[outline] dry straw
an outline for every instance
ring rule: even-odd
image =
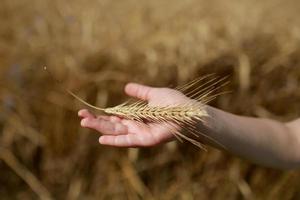
[[[197,79],[196,79],[182,86],[175,88],[177,90],[181,92],[191,99],[187,103],[164,106],[149,106],[146,101],[139,100],[132,103],[126,102],[116,106],[107,108],[101,108],[90,104],[79,97],[70,90],[63,88],[66,92],[87,106],[96,110],[101,111],[107,114],[113,115],[143,123],[151,122],[152,123],[160,124],[169,128],[171,133],[179,140],[182,141],[182,139],[186,140],[199,147],[205,149],[199,141],[186,135],[186,133],[192,134],[193,136],[198,137],[201,135],[214,142],[222,146],[216,141],[198,131],[195,124],[205,122],[205,118],[209,116],[205,108],[206,104],[213,100],[218,96],[224,93],[217,93],[218,90],[227,83],[226,78],[219,78],[212,75],[208,75]],[[56,82],[60,85],[60,83],[44,66],[44,68],[54,80]]]

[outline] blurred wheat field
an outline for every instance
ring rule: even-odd
[[[123,85],[131,80],[155,86],[175,86],[209,73],[215,73],[220,76],[230,75],[230,84],[225,88],[233,92],[219,97],[212,105],[233,113],[251,116],[266,117],[286,121],[299,117],[300,105],[300,27],[299,0],[268,0],[264,1],[236,0],[223,1],[219,0],[166,0],[162,1],[130,0],[119,1],[113,0],[67,1],[51,0],[2,0],[0,8],[0,96],[1,100],[0,121],[0,194],[3,199],[202,199],[300,199],[300,176],[298,171],[278,171],[260,167],[226,153],[210,148],[208,152],[204,152],[187,143],[173,143],[145,149],[130,149],[107,147],[98,144],[98,133],[80,128],[77,110],[83,107],[54,84],[43,70],[43,66],[50,68],[58,79],[62,80],[64,85],[89,102],[101,107],[112,106],[122,102],[127,98],[123,92]]]

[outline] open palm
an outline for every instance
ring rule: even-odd
[[[96,116],[84,109],[78,112],[78,115],[82,118],[81,123],[82,127],[93,129],[103,134],[99,139],[99,142],[104,145],[108,145],[122,147],[133,147],[152,146],[172,139],[173,135],[169,125],[165,123],[143,123],[114,116]],[[134,83],[130,83],[125,86],[125,91],[128,95],[148,102],[149,106],[164,106],[185,103],[191,100],[178,91],[167,88],[155,88]]]

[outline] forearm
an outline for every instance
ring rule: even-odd
[[[207,106],[206,108],[209,115],[205,120],[205,123],[199,123],[198,127],[200,131],[212,140],[205,140],[209,143],[220,148],[224,148],[230,152],[262,165],[279,168],[292,168],[300,166],[299,150],[298,141],[294,134],[292,134],[288,127],[285,124],[271,120],[265,119],[259,119],[246,117],[242,117],[235,115]],[[212,141],[214,140],[218,143]]]

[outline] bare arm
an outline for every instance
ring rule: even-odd
[[[245,117],[234,115],[208,106],[207,109],[210,117],[206,119],[206,124],[199,123],[198,128],[205,134],[211,137],[223,145],[230,152],[244,158],[265,166],[286,169],[300,167],[300,119],[286,124],[268,119],[264,119]],[[212,145],[216,146],[218,145],[214,144]],[[223,148],[219,146],[218,148]]]
[[[283,169],[290,169],[300,167],[300,119],[286,124],[271,120],[238,116],[207,106],[206,108],[209,115],[205,120],[205,124],[198,122],[197,127],[201,133],[211,138],[224,146],[226,150],[236,155],[265,166]],[[81,110],[78,115],[83,118],[81,122],[82,127],[90,128],[102,133],[99,139],[100,144],[121,147],[138,147],[153,146],[175,139],[170,130],[159,124],[152,123],[144,124],[138,123],[132,120],[122,119],[115,116],[95,116],[86,110]],[[180,92],[166,88],[156,88],[135,84],[128,84],[124,91],[129,95],[147,101],[151,105],[160,106],[172,105],[179,102],[186,102],[191,101]],[[206,140],[204,136],[200,141],[221,148],[223,148],[219,145],[212,143],[212,140]],[[161,99],[164,99],[164,104],[161,105]]]

